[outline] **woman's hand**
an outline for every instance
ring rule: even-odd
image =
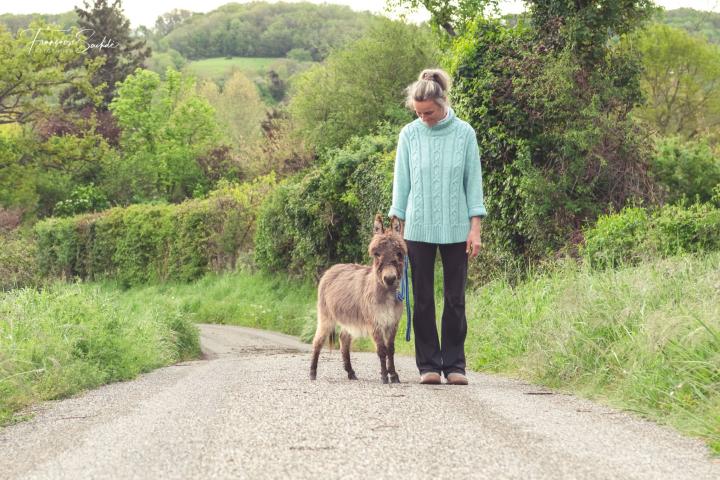
[[[473,259],[477,256],[482,245],[481,238],[481,217],[477,216],[471,218],[471,228],[467,238],[466,245],[466,252],[469,256],[469,259]]]

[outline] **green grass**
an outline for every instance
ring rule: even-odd
[[[492,283],[468,296],[467,309],[469,324],[467,347],[469,364],[472,369],[500,372],[604,401],[615,406],[638,412],[651,419],[671,425],[681,431],[705,438],[716,453],[720,453],[720,255],[713,254],[702,257],[684,257],[655,261],[638,267],[598,272],[571,265],[532,279],[512,289],[504,281]]]
[[[123,297],[135,304],[153,303],[167,309],[176,309],[190,315],[199,322],[244,326],[276,331],[299,337],[303,342],[310,343],[315,333],[316,321],[316,286],[310,282],[294,280],[282,275],[271,275],[240,270],[234,273],[222,275],[210,274],[193,284],[173,283],[139,286],[123,291]],[[414,354],[413,342],[406,343],[404,339],[404,322],[398,334],[398,353]],[[369,338],[354,339],[354,351],[374,351],[374,345]],[[118,288],[114,282],[106,282],[101,287],[109,293],[115,292]]]
[[[303,336],[308,324],[314,326],[315,304],[315,288],[310,284],[290,280],[286,277],[261,274],[253,274],[240,271],[236,273],[222,275],[210,274],[193,283],[169,283],[134,287],[123,292],[123,296],[134,303],[162,305],[166,309],[176,309],[203,323],[213,323],[245,326],[277,331],[297,336]],[[114,283],[104,283],[101,288],[109,292],[114,292],[117,288]]]
[[[97,285],[56,283],[43,290],[22,289],[0,294],[0,425],[12,423],[22,418],[15,413],[24,407],[42,400],[63,398],[85,389],[115,381],[131,379],[143,372],[199,355],[199,338],[197,329],[187,314],[152,303],[138,304],[116,293],[102,292]]]
[[[201,77],[210,78],[216,80],[227,77],[233,69],[237,69],[248,75],[254,75],[266,70],[271,65],[276,62],[286,60],[283,58],[264,58],[234,57],[230,59],[222,57],[193,61],[188,63],[185,68],[189,72]]]

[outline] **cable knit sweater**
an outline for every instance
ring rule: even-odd
[[[404,238],[408,240],[436,243],[452,243],[465,242],[470,228],[470,218],[474,216],[485,217],[480,158],[475,131],[468,123],[456,117],[451,107],[445,118],[430,128],[419,119],[407,124],[400,132],[394,171],[392,203],[389,215],[405,220]]]

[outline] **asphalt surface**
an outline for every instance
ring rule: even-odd
[[[112,384],[69,399],[34,406],[31,420],[0,430],[0,479],[111,479],[306,478],[499,479],[503,478],[556,479],[614,478],[629,479],[720,479],[720,464],[699,440],[687,438],[671,430],[594,403],[502,377],[469,373],[469,386],[419,385],[413,357],[398,357],[397,364],[401,385],[381,385],[377,357],[369,353],[352,353],[359,382],[347,381],[338,350],[321,354],[317,382],[308,380],[310,358],[308,347],[287,336],[236,327],[202,325],[202,342],[206,359],[159,369],[130,382]]]

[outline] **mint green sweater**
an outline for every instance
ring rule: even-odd
[[[456,117],[451,107],[446,117],[431,128],[418,119],[408,124],[400,131],[395,163],[392,202],[389,215],[405,220],[404,238],[409,240],[433,243],[457,243],[466,241],[470,228],[470,218],[474,216],[484,217],[486,213],[483,197],[480,157],[475,131],[468,123]]]

